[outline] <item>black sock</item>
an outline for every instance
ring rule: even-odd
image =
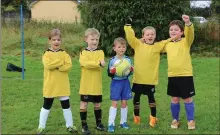
[[[151,116],[156,117],[156,107],[150,107],[151,112]]]
[[[140,100],[141,94],[139,93],[135,93],[134,95],[133,102],[134,110],[134,114],[135,116],[139,116],[140,108]]]
[[[96,125],[98,126],[101,122],[102,110],[100,109],[96,110],[94,110],[94,112],[96,120]]]
[[[80,114],[82,127],[86,125],[87,125],[87,120],[86,122],[87,115],[87,111],[83,111],[79,110],[81,111]]]
[[[140,109],[140,105],[139,104],[137,105],[138,104],[134,105],[134,114],[135,116],[139,116]]]

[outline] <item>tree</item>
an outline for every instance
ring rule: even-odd
[[[206,18],[210,17],[211,15],[211,8],[210,7],[206,7],[204,8],[192,8],[192,12],[196,15],[194,16],[202,16]]]
[[[150,0],[146,1],[146,0],[104,0],[88,0],[81,3],[78,7],[81,13],[83,23],[88,27],[94,27],[98,29],[101,33],[100,43],[101,47],[107,55],[112,55],[112,44],[113,40],[117,37],[124,37],[124,32],[123,27],[128,16],[133,17],[133,25],[132,25],[135,30],[137,37],[141,37],[141,30],[145,27],[149,25],[155,27],[157,31],[157,40],[160,40],[168,38],[168,28],[169,22],[173,20],[180,19],[182,14],[188,14],[190,11],[190,0],[183,1],[169,0],[170,1]],[[132,54],[132,51],[129,47],[128,54]]]
[[[28,9],[28,4],[32,1],[26,0],[2,0],[1,3],[1,11],[4,12],[7,7],[12,6],[16,11],[20,9],[20,5],[22,4],[23,5],[23,9],[26,10]]]
[[[6,7],[7,7],[14,1],[12,0],[2,0],[1,3],[1,11],[4,12]]]
[[[211,5],[212,15],[215,16],[218,20],[219,23],[220,21],[220,1],[214,0],[212,0]]]

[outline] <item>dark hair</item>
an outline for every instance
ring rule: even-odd
[[[174,21],[170,22],[169,27],[174,26],[172,25],[176,25],[181,29],[179,30],[184,31],[184,27],[182,22],[179,20],[172,20]]]
[[[61,33],[59,29],[52,29],[49,34],[48,39],[49,37],[49,41],[52,37],[56,36],[59,36],[61,39]]]

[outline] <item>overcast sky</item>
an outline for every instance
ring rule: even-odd
[[[199,1],[195,0],[197,1],[191,1],[191,7],[199,7],[203,8],[208,7],[210,6],[211,0],[207,0]]]
[[[191,0],[191,7],[203,7],[201,8],[209,7],[211,2],[211,0]],[[76,0],[79,2],[80,2],[80,0]],[[83,0],[81,0],[81,1],[82,1]]]

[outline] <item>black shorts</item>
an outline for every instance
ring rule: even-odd
[[[80,99],[81,97],[81,101],[86,102],[100,103],[102,102],[102,95],[81,95]]]
[[[167,95],[169,95],[173,97],[182,97],[180,98],[185,99],[191,97],[195,95],[195,90],[194,85],[193,76],[180,76],[178,77],[168,77],[168,84],[167,91]]]
[[[155,85],[140,84],[133,83],[132,90],[132,92],[146,95],[153,95],[155,92]]]

